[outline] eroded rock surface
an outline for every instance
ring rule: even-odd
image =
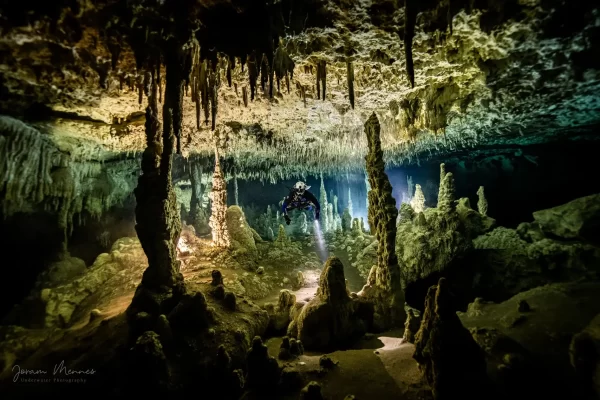
[[[316,296],[305,305],[291,323],[288,329],[288,336],[300,339],[306,349],[326,349],[346,346],[366,332],[371,322],[373,309],[369,314],[368,305],[350,298],[347,291],[344,275],[343,265],[339,259],[331,256],[326,263],[321,275],[319,287]]]

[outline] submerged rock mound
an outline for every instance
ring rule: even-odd
[[[291,323],[288,329],[288,336],[301,340],[306,349],[319,349],[324,350],[336,347],[344,347],[366,332],[372,321],[373,309],[369,309],[369,305],[359,300],[352,300],[348,294],[345,281],[343,264],[339,258],[331,257],[327,261],[320,277],[320,285],[314,298],[305,305]]]
[[[553,398],[586,399],[592,387],[594,377],[588,362],[597,360],[598,342],[593,333],[595,323],[589,324],[600,311],[600,283],[595,282],[579,283],[555,283],[525,291],[501,303],[492,303],[478,299],[470,305],[466,313],[457,313],[460,319],[486,353],[489,375],[502,389],[502,398]],[[571,363],[568,357],[571,347]]]

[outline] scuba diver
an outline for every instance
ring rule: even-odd
[[[315,208],[315,219],[318,220],[320,215],[320,204],[314,195],[307,190],[311,187],[300,181],[293,186],[288,195],[284,200],[282,204],[282,212],[287,225],[290,225],[291,220],[288,215],[288,210],[296,209],[303,210],[307,210],[311,211]]]

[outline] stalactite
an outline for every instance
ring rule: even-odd
[[[220,85],[220,81],[219,72],[210,68],[208,80],[209,79],[208,85],[209,93],[209,99],[211,103],[211,128],[214,132],[216,125],[216,119],[218,107],[218,89]]]
[[[320,99],[321,97],[321,89],[320,85],[321,79],[320,75],[321,71],[320,65],[320,61],[317,61],[316,76],[316,88],[317,98]]]
[[[208,69],[207,60],[203,60],[200,65],[199,78],[199,87],[201,95],[201,104],[204,111],[205,124],[208,125],[209,117],[209,96],[208,73]]]
[[[322,100],[326,100],[326,87],[327,69],[327,65],[325,60],[321,60],[319,64],[320,72],[319,77],[320,75],[321,84]]]
[[[246,107],[248,107],[248,101],[247,88],[248,87],[244,86],[242,88],[242,95],[245,108]]]
[[[196,119],[196,127],[199,131],[201,123],[201,95],[200,72],[201,68],[200,53],[200,48],[199,44],[195,41],[192,51],[192,66],[190,76],[192,101],[195,105]]]
[[[258,78],[259,72],[257,64],[256,55],[254,51],[253,53],[249,55],[247,62],[248,66],[248,72],[250,85],[251,97],[251,101],[253,101],[255,96],[256,86],[256,82]]]
[[[355,105],[354,90],[354,70],[352,61],[348,60],[347,63],[347,78],[349,94],[349,98],[352,109],[354,109]]]
[[[176,138],[176,150],[177,154],[181,154],[181,135],[183,115],[183,88],[184,86],[182,82],[180,85],[178,85],[174,91],[175,99],[175,103],[172,112],[173,132]]]
[[[406,65],[406,69],[411,88],[414,88],[415,83],[414,74],[414,67],[412,49],[412,43],[415,32],[415,28],[418,11],[418,4],[417,0],[405,0],[405,20],[404,41]]]
[[[230,63],[227,64],[226,76],[228,84],[229,87],[233,86],[232,85],[231,66]],[[236,92],[237,94],[237,89]]]
[[[161,68],[160,55],[158,58],[156,69],[156,81],[157,79],[156,85],[157,83],[158,99],[159,103],[162,103],[162,85],[161,72]]]
[[[227,229],[226,219],[227,203],[227,196],[226,183],[221,169],[218,151],[215,149],[215,167],[213,177],[213,184],[211,193],[209,194],[212,204],[212,209],[211,216],[209,220],[209,225],[212,231],[213,245],[220,247],[230,247],[230,240],[229,233]]]
[[[267,55],[263,53],[261,61],[260,71],[261,81],[261,87],[263,91],[263,93],[266,89],[265,84],[269,84],[270,68],[268,60]]]

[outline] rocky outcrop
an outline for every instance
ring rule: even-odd
[[[433,392],[434,399],[440,399],[451,398],[460,393],[461,398],[475,400],[486,396],[487,383],[486,364],[484,353],[474,340],[469,332],[462,324],[452,307],[446,281],[443,277],[437,285],[430,288],[427,295],[425,307],[420,328],[416,335],[415,342],[415,352],[413,356],[422,369]]]
[[[548,209],[534,212],[533,215],[534,220],[545,234],[550,237],[557,238],[561,240],[571,240],[588,241],[600,246],[600,194],[597,194],[579,198],[563,205]]]
[[[501,384],[506,393],[501,393],[503,398],[529,398],[533,396],[544,398],[561,398],[582,399],[588,393],[592,383],[589,369],[583,371],[583,376],[577,377],[574,369],[569,361],[569,349],[571,344],[571,354],[576,356],[582,354],[576,349],[579,344],[586,345],[586,341],[578,342],[586,336],[573,337],[585,330],[592,320],[600,311],[600,285],[597,281],[584,283],[559,283],[538,287],[521,293],[501,303],[496,304],[479,299],[470,305],[467,312],[458,314],[464,326],[470,330],[476,340],[486,352],[490,376]],[[584,362],[594,358],[592,347],[586,347]],[[586,386],[582,386],[580,377],[587,381]],[[529,310],[522,306],[523,302],[527,303]]]
[[[31,328],[58,327],[66,328],[77,322],[88,319],[91,311],[100,303],[106,304],[112,299],[125,293],[140,282],[142,274],[147,265],[147,258],[137,238],[121,238],[114,243],[110,253],[103,253],[98,256],[92,266],[81,270],[83,261],[71,258],[67,258],[54,265],[47,273],[42,274],[39,278],[35,288],[22,304],[14,308],[4,321],[6,323],[17,324]],[[75,271],[76,275],[71,274]]]
[[[581,382],[584,393],[593,396],[600,396],[600,314],[598,314],[585,329],[573,336],[569,349],[571,365],[573,366]]]
[[[284,289],[279,292],[278,304],[269,304],[265,305],[265,308],[269,314],[270,319],[269,326],[269,330],[275,334],[279,334],[287,332],[288,326],[292,318],[292,311],[296,302],[296,296],[288,290]]]
[[[342,261],[335,257],[331,257],[327,261],[321,274],[319,287],[316,296],[305,305],[291,323],[288,329],[288,336],[300,339],[306,349],[318,349],[325,350],[335,348],[342,348],[348,345],[365,333],[370,326],[373,315],[367,304],[350,298],[347,291]]]
[[[467,198],[462,198],[455,202],[451,197],[445,199],[444,208],[429,208],[411,219],[403,219],[397,227],[396,250],[402,266],[401,271],[401,281],[406,293],[406,299],[409,305],[418,309],[422,309],[423,301],[427,288],[441,276],[453,277],[452,285],[471,287],[473,272],[464,267],[459,261],[473,249],[472,239],[492,228],[496,222],[492,219],[484,216],[471,208]],[[448,193],[446,197],[450,196],[453,191],[444,189],[444,193]],[[460,280],[455,279],[457,274],[462,276]]]
[[[587,242],[572,240],[559,240],[545,236],[534,224],[521,224],[517,230],[500,227],[473,240],[474,251],[469,255],[467,263],[479,266],[475,276],[476,295],[483,296],[490,300],[499,301],[506,299],[522,291],[553,282],[564,282],[585,279],[591,280],[600,278],[600,247]]]

